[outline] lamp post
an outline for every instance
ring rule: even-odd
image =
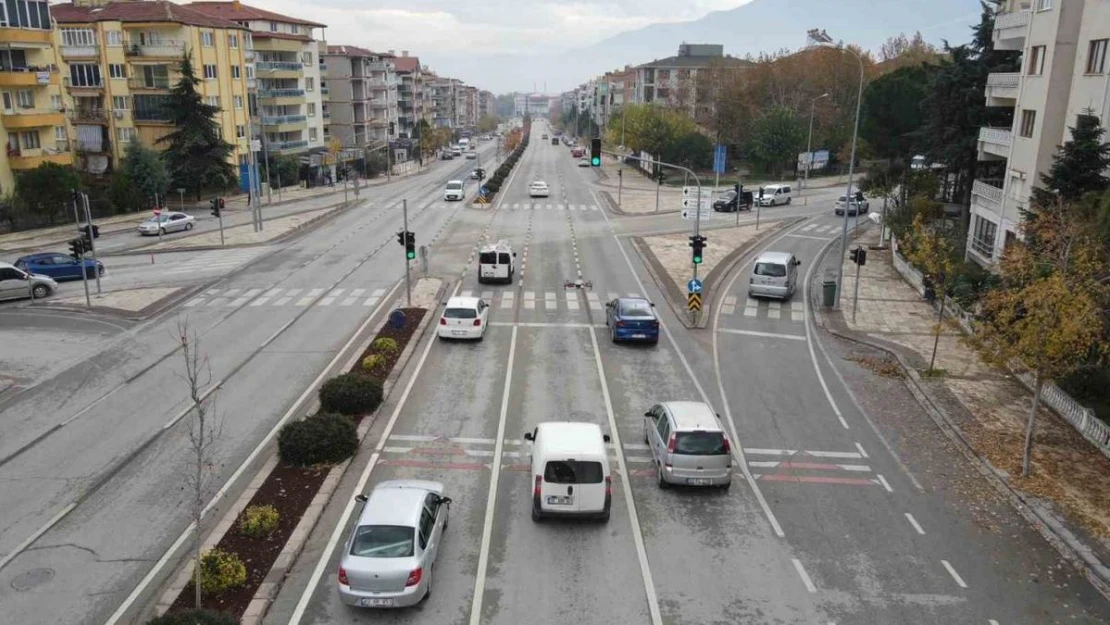
[[[815,107],[816,101],[831,95],[827,92],[821,95],[816,97],[811,100],[811,114],[809,124],[809,129],[807,143],[807,161],[804,178],[803,189],[808,189],[808,181],[809,173],[813,163],[812,146],[812,137]]]
[[[864,69],[862,59],[857,53],[849,48],[836,46],[824,30],[813,29],[807,32],[807,37],[817,45],[823,47],[829,47],[844,52],[850,53],[859,62],[860,75],[855,116],[849,171],[845,195],[846,202],[842,227],[841,246],[841,256],[847,247],[848,216],[848,206],[850,202],[854,170],[854,163],[856,154],[863,85],[864,85]],[[839,309],[843,277],[843,258],[837,267],[836,294],[834,301],[834,309]],[[857,221],[859,207],[857,205]]]

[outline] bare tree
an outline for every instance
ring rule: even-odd
[[[215,409],[215,392],[218,387],[210,387],[212,377],[210,364],[207,357],[201,353],[199,337],[194,332],[190,333],[187,319],[178,319],[175,338],[180,346],[185,366],[184,373],[179,376],[188,384],[191,409],[188,418],[188,437],[190,448],[190,470],[185,473],[185,481],[192,498],[192,512],[194,528],[194,568],[195,608],[201,609],[201,522],[204,509],[204,497],[215,474],[217,466],[213,458],[216,444],[223,428]]]

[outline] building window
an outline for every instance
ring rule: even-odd
[[[309,129],[309,140],[312,141],[317,141],[318,136],[317,129],[313,127]]]
[[[71,80],[72,86],[79,87],[97,87],[102,86],[102,82],[99,65],[93,64],[70,64]]]
[[[1052,0],[1037,0],[1037,11],[1046,11],[1052,9]]]
[[[67,140],[66,127],[62,126],[57,126],[54,128],[55,132],[55,142],[63,142]]]
[[[109,72],[110,78],[115,79],[122,79],[126,78],[126,70],[124,64],[109,64]]]
[[[229,48],[233,49],[237,49],[239,46],[238,41],[238,35],[234,34],[228,34],[228,44]]]
[[[996,224],[980,215],[975,215],[975,224],[972,239],[972,249],[984,257],[989,259],[993,257],[997,228]]]
[[[305,91],[315,91],[315,79],[312,77],[305,77]]]
[[[254,67],[253,65],[250,65],[246,66],[246,74],[248,79],[254,79],[255,77]]]
[[[306,51],[302,53],[302,61],[303,65],[307,66],[311,66],[313,61],[312,51]]]
[[[214,47],[214,34],[209,31],[203,31],[201,34],[202,42],[203,47]]]
[[[28,109],[35,109],[35,102],[33,90],[26,89],[22,90],[16,91],[16,103],[19,108]]]
[[[307,103],[307,117],[314,117],[316,114],[316,103]]]
[[[234,108],[237,110],[241,110],[243,107],[243,97],[239,95],[235,95],[233,98]]]
[[[236,80],[241,79],[241,70],[240,66],[236,65],[231,65],[232,74],[232,78]]]
[[[118,111],[125,111],[130,109],[129,102],[129,98],[126,96],[113,96],[112,100],[113,110]]]
[[[1036,115],[1036,111],[1026,109],[1022,111],[1020,131],[1020,136],[1028,138],[1033,137]]]
[[[6,4],[0,1],[0,27],[11,27],[48,30],[52,28],[51,20],[48,8],[48,3],[44,0],[40,1],[28,0],[7,0]]]
[[[293,34],[299,34],[300,29],[298,24],[290,24],[289,27],[289,32]]]
[[[85,28],[61,28],[62,46],[96,46],[96,38],[93,30]]]
[[[244,125],[236,125],[236,135],[237,139],[242,139],[246,137],[246,129]]]
[[[1109,39],[1101,39],[1097,40],[1092,40],[1089,44],[1089,48],[1086,69],[1086,74],[1101,74],[1105,72],[1106,64],[1106,59],[1108,43]]]
[[[63,100],[61,95],[55,94],[50,95],[50,105],[52,110],[61,110],[63,107]]]
[[[133,141],[135,137],[135,129],[131,127],[119,127],[117,130],[117,138],[120,143],[129,143]]]
[[[269,24],[269,28],[270,32],[278,32],[278,24],[274,22],[270,22]]]
[[[1043,46],[1034,46],[1030,48],[1027,70],[1027,75],[1042,75],[1044,67],[1045,55],[1046,48]]]
[[[219,96],[207,96],[206,101],[208,105],[213,107],[220,108]]]
[[[41,147],[38,130],[32,131],[24,132],[20,133],[20,137],[23,149],[36,149]]]
[[[204,73],[205,79],[209,80],[213,80],[217,78],[217,65],[213,64],[204,64]]]
[[[123,45],[123,35],[122,31],[114,30],[106,31],[106,42],[108,46],[114,46],[118,47]]]

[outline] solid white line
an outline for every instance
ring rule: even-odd
[[[257,445],[201,511],[202,520],[222,499],[231,487],[263,451],[286,423],[303,405],[306,400],[314,394],[317,386],[376,317],[381,309],[375,309],[360,326],[335,356],[298,398],[281,418]],[[195,528],[195,522],[192,521],[111,616],[105,625],[116,625],[124,615],[168,562],[171,557],[192,534]],[[391,290],[391,294],[399,288],[401,282],[397,281]]]
[[[991,619],[989,620],[988,621],[989,625],[999,625],[998,621],[994,620],[995,619]]]
[[[642,576],[652,624],[662,625],[662,618],[647,556],[636,506],[629,479],[621,479],[622,490],[627,504],[634,541]],[[621,476],[630,476],[621,446],[620,437],[608,387],[595,331],[591,329],[590,336],[610,430],[610,435]],[[479,625],[473,618],[470,625]]]
[[[922,535],[926,534],[924,530],[912,515],[912,514],[908,512],[904,514],[906,518],[913,527],[918,534]]]
[[[862,446],[859,442],[854,443],[859,451],[861,457],[865,459],[869,457],[868,455]]]
[[[474,590],[469,621],[470,625],[480,625],[492,533],[496,500],[500,472],[509,404],[513,365],[518,329],[514,327],[512,332],[501,405],[488,493],[487,497]]]
[[[893,493],[893,490],[883,475],[879,474],[875,474],[877,478],[888,492]]]
[[[772,333],[735,329],[723,328],[719,328],[717,332],[740,335],[744,335],[768,338],[778,338],[799,341],[804,341],[806,340],[805,336],[799,335]]]
[[[402,447],[386,446],[381,450],[385,453],[389,453],[406,454],[412,451],[413,448],[406,447]]]
[[[73,502],[64,507],[35,532],[20,543],[0,561],[0,569],[2,569],[11,561],[24,551],[26,548],[37,540],[63,518],[76,508],[77,503]]]
[[[289,625],[295,625],[299,623],[323,574],[331,555],[341,538],[344,529],[357,503],[354,497],[351,497],[333,531],[314,569],[307,585],[301,595],[289,620]],[[356,485],[355,493],[360,494],[364,491],[371,474],[378,462],[399,416],[409,396],[435,342],[430,337],[422,355],[377,443],[373,452]],[[389,301],[400,282],[398,282],[390,293],[390,297],[382,301]],[[374,318],[372,314],[367,320]],[[459,284],[455,289],[457,293]]]
[[[960,587],[965,589],[969,587],[968,586],[947,560],[941,560],[942,564],[948,572],[953,578]]]
[[[823,237],[811,236],[799,234],[790,233],[785,236],[788,236],[794,238],[810,239],[814,240],[827,241],[829,237]]]
[[[799,559],[794,558],[792,561],[795,568],[809,593],[816,593],[816,588],[814,584]]]

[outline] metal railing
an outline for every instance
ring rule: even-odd
[[[269,116],[263,115],[261,118],[263,125],[273,125],[303,122],[307,120],[307,115],[287,115]]]
[[[68,88],[75,89],[103,89],[103,79],[97,82],[84,81],[80,84],[74,84],[71,76],[63,77],[63,85]]]
[[[168,40],[148,43],[142,43],[130,41],[125,42],[124,47],[125,55],[131,57],[156,57],[165,56],[180,57],[184,52],[186,47],[184,41]]]
[[[1003,189],[986,182],[976,179],[973,183],[972,194],[983,199],[985,205],[996,208],[1000,207],[1003,200]]]
[[[258,89],[258,97],[263,98],[297,97],[305,96],[305,89],[287,88],[283,88],[281,89]]]
[[[108,113],[107,109],[97,108],[92,109],[79,107],[68,110],[68,117],[75,122],[103,122],[107,120]]]
[[[255,63],[257,72],[274,71],[292,71],[303,72],[303,64],[299,62],[264,61],[259,61]]]
[[[1012,144],[1012,130],[1001,128],[984,127],[980,129],[979,140],[983,142],[1008,147]]]
[[[277,141],[269,142],[269,148],[275,150],[286,150],[306,147],[309,143],[305,140],[295,140],[293,141]]]
[[[976,253],[989,260],[993,258],[994,252],[994,240],[988,240],[974,236],[972,236],[971,243],[971,247]]]
[[[128,78],[128,87],[131,89],[168,89],[172,86],[169,77],[140,77],[138,78]]]
[[[1027,6],[1020,11],[998,14],[995,18],[994,28],[995,32],[1013,28],[1022,28],[1029,24],[1031,13]]]
[[[1007,73],[992,73],[988,74],[987,87],[1008,88],[1016,88],[1020,86],[1021,74],[1016,72],[1009,72]]]
[[[42,109],[36,108],[16,108],[8,111],[2,111],[3,116],[15,115],[13,116],[32,115],[43,115],[58,114],[62,113],[63,110],[51,108]]]

